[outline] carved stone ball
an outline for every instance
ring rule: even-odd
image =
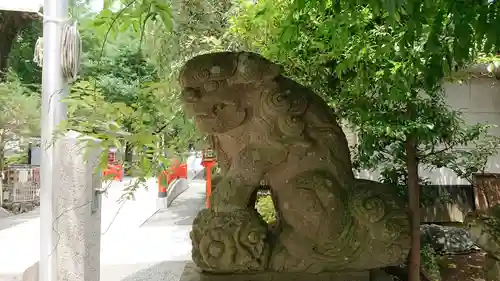
[[[190,235],[192,242],[193,248],[192,252],[193,260],[199,268],[205,271],[221,273],[228,272],[246,272],[264,270],[267,266],[269,251],[269,247],[266,242],[267,234],[267,226],[255,210],[239,210],[235,212],[228,213],[214,212],[208,209],[200,211],[193,223],[193,229]]]

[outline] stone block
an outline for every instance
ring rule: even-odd
[[[22,277],[22,281],[39,281],[39,262],[36,262],[24,271]]]
[[[166,197],[162,197],[164,198],[157,198],[156,201],[156,208],[159,209],[163,209],[167,208],[167,202]]]
[[[186,265],[179,281],[282,281],[358,281],[370,281],[370,271],[348,272],[325,272],[316,274],[308,273],[286,273],[265,271],[253,273],[241,274],[213,274],[201,272],[194,263],[189,262]]]
[[[56,252],[58,268],[57,270],[58,280],[85,281],[98,281],[100,274],[101,204],[101,172],[97,169],[99,156],[101,151],[96,144],[98,140],[83,137],[80,133],[71,131],[55,142],[54,152],[59,155],[54,165],[54,184],[58,185],[55,189],[57,198],[56,203],[58,218],[54,225],[57,235],[56,239],[57,243]]]

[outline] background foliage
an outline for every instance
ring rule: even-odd
[[[358,137],[358,143],[353,149],[353,162],[358,170],[377,170],[381,172],[380,180],[398,186],[403,193],[412,192],[413,231],[418,232],[418,185],[427,181],[419,176],[419,169],[449,168],[459,176],[470,181],[473,173],[482,171],[486,167],[488,157],[498,152],[499,139],[488,134],[489,126],[482,124],[466,125],[461,113],[447,105],[442,85],[447,80],[468,80],[466,68],[476,62],[488,63],[486,70],[492,74],[499,66],[497,52],[500,48],[500,1],[412,0],[406,1],[384,0],[260,0],[254,1],[204,0],[105,0],[103,9],[97,13],[90,10],[89,1],[76,1],[71,8],[72,16],[79,20],[84,50],[80,79],[73,85],[67,100],[69,120],[59,126],[63,130],[72,129],[102,139],[101,169],[106,166],[108,149],[115,147],[125,154],[123,161],[127,171],[137,177],[139,182],[155,176],[174,158],[181,159],[189,144],[203,145],[205,138],[197,133],[192,123],[182,113],[178,99],[180,91],[177,81],[178,70],[189,58],[203,53],[225,50],[248,50],[257,52],[285,66],[285,74],[314,89],[335,109],[339,117]],[[3,162],[3,151],[7,143],[37,134],[41,78],[40,71],[31,60],[34,44],[41,35],[41,24],[36,14],[0,11],[0,169]],[[258,206],[268,220],[273,220],[272,209],[265,210],[270,198],[260,200]],[[139,185],[127,188],[125,196],[129,197]]]

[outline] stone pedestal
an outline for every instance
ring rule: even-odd
[[[214,274],[204,273],[199,270],[194,263],[187,263],[180,279],[180,281],[282,281],[358,281],[370,281],[370,275],[369,271],[355,272],[334,272],[314,274],[308,273],[283,273],[266,271],[250,274]]]
[[[56,237],[57,245],[55,250],[57,258],[58,269],[57,280],[86,281],[98,281],[100,277],[101,204],[101,173],[97,168],[100,151],[98,147],[98,140],[87,138],[82,138],[82,135],[74,131],[70,131],[55,143],[55,153],[61,155],[60,162],[54,164],[54,183],[59,185],[56,190],[58,220],[53,224],[58,237]]]

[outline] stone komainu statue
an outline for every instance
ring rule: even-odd
[[[395,189],[372,181],[355,179],[346,138],[336,119],[334,111],[317,95],[303,86],[281,75],[279,66],[254,53],[242,52],[221,52],[197,56],[187,62],[181,71],[180,80],[183,92],[181,97],[186,114],[194,118],[197,128],[211,137],[224,175],[211,196],[211,208],[200,211],[194,221],[191,236],[193,247],[193,261],[204,271],[221,273],[258,271],[307,272],[312,273],[343,270],[364,270],[397,264],[406,258],[409,248],[408,222],[404,203],[397,197]],[[270,229],[255,210],[255,193],[262,179],[271,187],[279,224]]]

